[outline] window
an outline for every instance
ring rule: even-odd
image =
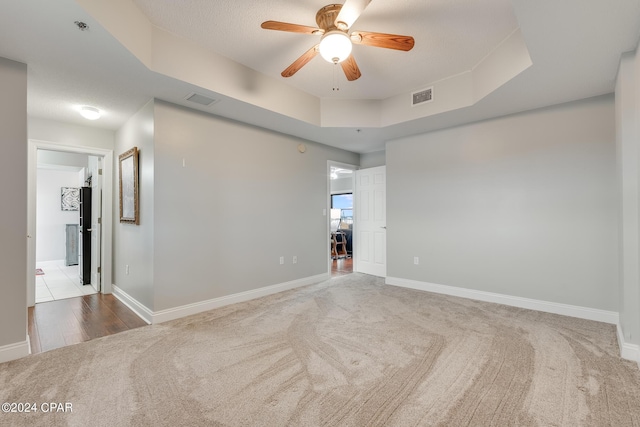
[[[332,230],[341,229],[350,229],[353,223],[353,193],[345,193],[343,194],[335,194],[331,195],[331,208],[332,212],[331,216],[332,222]]]

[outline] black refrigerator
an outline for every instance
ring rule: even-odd
[[[92,200],[91,193],[91,187],[80,187],[79,210],[79,250],[78,259],[80,280],[82,285],[87,285],[91,284],[91,221],[92,217],[91,210],[91,204]]]

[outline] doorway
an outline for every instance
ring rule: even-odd
[[[27,307],[33,307],[36,302],[36,255],[38,235],[37,219],[38,161],[39,152],[52,152],[66,154],[85,155],[89,158],[93,158],[96,174],[100,176],[99,180],[101,187],[98,194],[102,195],[95,215],[91,221],[91,228],[97,224],[96,239],[91,239],[91,245],[95,247],[94,254],[96,258],[92,264],[96,268],[90,272],[94,285],[86,285],[94,288],[95,292],[111,293],[111,250],[112,210],[113,202],[112,197],[113,154],[112,150],[81,146],[75,146],[35,140],[29,140],[28,159],[28,218],[27,301]],[[68,270],[63,275],[75,276],[73,270]],[[96,179],[92,176],[89,186],[96,185]],[[62,189],[58,195],[62,205]],[[97,172],[101,168],[101,175]]]
[[[82,226],[83,211],[86,217],[89,212],[98,218],[86,218],[88,224],[99,222],[100,210],[91,209],[92,204],[100,206],[101,191],[98,187],[100,183],[93,178],[100,172],[102,158],[81,153],[72,153],[39,149],[37,153],[36,194],[36,271],[35,304],[98,293],[100,289],[100,280],[84,280],[85,271],[99,270],[99,258],[95,259],[90,255],[100,249],[92,244],[83,244],[83,229],[92,229],[91,224],[87,227]],[[86,200],[92,186],[98,198],[92,200]],[[89,264],[84,271],[82,265],[88,263],[95,264],[93,270]],[[100,233],[98,228],[95,234]],[[85,232],[86,237],[91,237]]]
[[[328,197],[329,249],[329,270],[331,277],[340,276],[354,272],[354,230],[355,220],[353,211],[354,189],[354,177],[357,166],[328,161]]]

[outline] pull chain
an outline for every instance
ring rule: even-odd
[[[338,64],[337,62],[334,62],[333,73],[333,91],[338,91],[340,90],[338,80],[338,72],[337,68]]]

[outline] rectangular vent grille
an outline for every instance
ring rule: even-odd
[[[426,89],[415,92],[412,93],[412,107],[420,104],[427,103],[433,101],[433,87],[431,87]]]
[[[186,100],[205,106],[209,106],[218,101],[216,100],[201,94],[193,93],[186,98]]]

